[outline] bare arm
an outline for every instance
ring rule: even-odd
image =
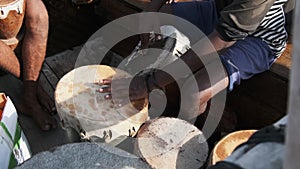
[[[209,38],[211,44],[210,44],[206,41],[202,41],[205,43],[198,43],[194,49],[198,49],[197,51],[189,50],[181,56],[182,61],[183,61],[188,65],[192,72],[195,72],[200,69],[204,67],[203,63],[195,52],[200,51],[204,56],[216,51],[218,52],[224,50],[233,45],[236,41],[232,41],[228,42],[223,40],[217,31],[213,31],[208,37],[208,40]],[[155,76],[155,80],[150,78],[149,82],[151,87],[154,88],[155,85],[152,83],[158,83],[159,86],[165,86],[173,82],[173,80],[171,79],[166,78],[163,73],[157,72],[156,72],[154,76]],[[178,61],[175,61],[175,62],[167,66],[166,65],[166,69],[171,70],[178,70]],[[183,78],[187,75],[179,71],[175,73]],[[212,44],[213,48],[211,46]]]

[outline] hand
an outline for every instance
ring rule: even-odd
[[[161,40],[162,38],[161,34],[159,33],[161,32],[160,27],[160,22],[158,17],[153,13],[142,13],[140,17],[139,26],[140,32],[144,32],[140,35],[141,47],[141,49],[147,49],[151,43],[153,43],[158,40]]]
[[[162,36],[160,34],[148,33],[144,33],[146,34],[141,34],[140,37],[141,45],[141,49],[145,49],[150,48],[148,47],[154,45],[156,41],[160,41],[162,40]]]
[[[148,93],[147,89],[146,80],[143,76],[136,76],[132,79],[133,78],[112,79],[102,79],[99,83],[100,87],[99,92],[102,93],[106,93],[105,98],[106,99],[111,100],[109,99],[113,99],[114,103],[118,105],[120,107],[129,103],[131,103],[138,109],[135,103],[140,103],[141,101],[145,102],[145,100],[148,100]]]

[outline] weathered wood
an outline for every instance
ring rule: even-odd
[[[259,129],[265,126],[273,123],[277,120],[281,118],[286,114],[287,100],[288,82],[280,78],[280,77],[269,71],[267,71],[250,79],[246,81],[242,81],[241,85],[236,87],[236,89],[228,95],[226,105],[228,109],[236,113],[238,122],[237,127],[239,129],[247,129],[252,128]]]
[[[81,49],[81,46],[76,46],[78,47],[75,47],[71,50],[67,50],[54,56],[55,57],[50,57],[46,59],[45,64],[46,64],[50,67],[52,71],[57,77],[59,79],[68,72],[72,70],[74,68],[76,61],[78,55]]]
[[[72,70],[74,67],[77,56],[81,48],[81,46],[79,46],[74,48],[74,50],[67,50],[63,52],[57,54],[51,57],[47,57],[43,65],[41,73],[39,78],[39,82],[40,84],[43,88],[53,100],[54,102],[54,92],[57,84],[60,78],[68,72]]]
[[[289,79],[290,73],[291,63],[292,59],[291,54],[292,56],[292,50],[293,46],[290,42],[289,44],[288,42],[286,50],[284,52],[280,57],[271,67],[270,71],[273,72],[281,77],[285,79]]]
[[[173,118],[157,118],[146,122],[141,128],[138,132],[136,144],[138,154],[152,167],[156,169],[196,169],[201,168],[204,164],[208,155],[208,146],[205,138],[202,132],[194,126],[187,122],[179,119]]]
[[[257,130],[241,130],[239,131],[233,132],[227,135],[220,140],[215,146],[211,154],[209,161],[209,165],[215,165],[217,162],[225,160],[226,158],[230,156],[237,147],[241,144],[246,142]]]
[[[300,78],[299,74],[300,70],[300,31],[299,33],[300,25],[300,3],[296,3],[294,23],[295,23],[294,30],[294,37],[293,41],[294,45],[293,56],[293,60],[291,76],[291,81],[289,95],[289,100],[288,113],[289,115],[287,132],[286,141],[286,154],[284,164],[285,169],[300,169],[300,159],[299,161],[300,153],[300,137],[299,133],[300,125],[299,121],[300,121],[300,85]]]
[[[264,141],[263,142],[255,144],[256,143],[240,145],[240,147],[234,151],[233,151],[231,155],[227,157],[224,161],[237,165],[245,169],[282,169],[285,146],[284,142]],[[268,129],[261,133],[261,139],[267,139],[271,136],[275,136],[275,134],[278,134],[278,137],[283,136],[282,133],[283,131],[278,129],[280,125],[286,125],[287,121],[285,116],[283,118],[272,125],[277,129],[273,130]],[[227,140],[227,145],[233,144],[235,143],[231,143],[231,140]],[[225,153],[224,149],[220,149],[220,154]],[[254,140],[259,141],[258,137]],[[264,133],[266,137],[262,138]]]

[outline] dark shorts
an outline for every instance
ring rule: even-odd
[[[269,69],[271,65],[275,60],[273,52],[265,42],[258,38],[249,36],[243,40],[238,41],[226,51],[219,56],[223,64],[227,71],[230,83],[228,87],[229,91],[233,90],[234,86],[240,84],[240,80],[248,79],[254,75],[265,71]],[[206,35],[210,34],[213,30],[218,20],[218,16],[214,1],[212,0],[201,1],[174,3],[172,5],[173,11],[175,15],[183,18],[187,20],[195,25]]]

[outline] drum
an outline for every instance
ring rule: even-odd
[[[100,169],[98,168],[107,169],[150,169],[150,167],[143,161],[135,156],[128,153],[115,147],[112,147],[106,144],[99,144],[83,142],[84,143],[76,143],[63,145],[54,149],[37,154],[16,168],[17,169],[42,168],[46,169],[55,168],[62,168],[66,169],[77,168]]]
[[[0,2],[0,39],[6,43],[6,44],[12,46],[19,42],[18,38],[22,38],[17,36],[20,31],[22,25],[25,12],[25,8],[26,0],[3,0],[1,1]]]
[[[277,122],[273,124],[258,130],[244,130],[235,132],[230,134],[220,141],[215,147],[213,151],[212,160],[214,165],[211,166],[207,169],[241,168],[246,169],[283,169],[284,156],[286,148],[285,143],[286,130],[287,120],[287,115]]]
[[[108,66],[100,65],[90,65],[88,66],[83,66],[75,69],[63,76],[58,83],[55,92],[55,104],[63,127],[72,127],[79,133],[82,139],[86,139],[92,141],[106,142],[107,143],[116,144],[129,136],[133,137],[139,129],[142,124],[148,119],[148,103],[144,101],[142,103],[141,109],[137,110],[130,103],[121,107],[115,105],[113,101],[104,99],[104,94],[98,92],[100,87],[97,83],[101,79],[114,77],[115,78],[129,77],[130,75],[123,71]]]
[[[210,159],[210,165],[215,165],[218,161],[222,161],[226,159],[234,151],[236,147],[245,142],[258,130],[240,130],[242,131],[237,131],[229,134],[227,135],[218,142],[215,146],[212,152]]]
[[[204,165],[206,160],[208,156],[208,145],[204,136],[202,132],[197,128],[191,124],[183,120],[175,118],[156,118],[148,121],[142,126],[138,132],[137,137],[135,144],[136,153],[144,159],[152,168],[163,169],[199,169]]]
[[[137,45],[133,51],[127,58],[124,63],[124,69],[128,72],[137,72],[141,70],[141,68],[145,69],[155,68],[160,69],[164,68],[167,65],[175,61],[184,53],[190,48],[190,40],[182,33],[174,27],[166,25],[160,27],[161,33],[165,36],[162,36],[162,40],[154,40],[155,34],[150,32],[150,39],[151,39],[149,47],[151,50],[147,52],[141,52],[141,42]],[[153,48],[156,48],[160,50],[154,50]],[[138,67],[137,65],[142,65],[142,67]],[[145,68],[144,65],[150,65]]]

